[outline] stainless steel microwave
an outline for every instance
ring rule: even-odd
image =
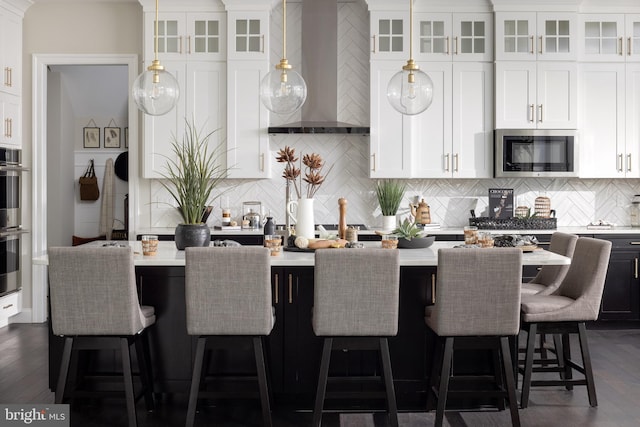
[[[512,129],[497,129],[495,133],[495,148],[494,177],[578,177],[578,153],[577,132],[573,130]]]

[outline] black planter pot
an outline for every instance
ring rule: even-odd
[[[179,224],[175,230],[175,242],[177,250],[183,250],[187,247],[202,247],[209,246],[211,239],[211,231],[205,222],[200,224]]]

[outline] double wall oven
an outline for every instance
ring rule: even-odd
[[[21,150],[0,147],[0,297],[1,297],[21,289],[21,260],[21,238],[26,231],[22,226],[21,203],[22,173],[27,170],[21,164]]]

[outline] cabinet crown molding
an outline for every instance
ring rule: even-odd
[[[583,0],[580,8],[580,12],[585,13],[640,13],[640,2],[637,0],[610,0],[606,1],[600,0]]]
[[[583,0],[538,0],[530,2],[523,2],[520,0],[490,0],[493,4],[493,8],[495,12],[504,11],[526,11],[533,12],[537,11],[546,12],[562,11],[567,12],[578,12],[580,5]]]
[[[277,5],[281,3],[281,0],[221,0],[224,4],[227,11],[269,11]]]
[[[220,0],[163,0],[159,6],[159,13],[170,12],[212,12],[223,11],[225,10],[224,6]],[[137,0],[143,6],[143,12],[155,12],[155,0]]]
[[[23,17],[26,10],[35,2],[32,0],[0,0],[0,6],[4,7],[13,12]]]

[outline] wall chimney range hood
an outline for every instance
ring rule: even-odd
[[[337,100],[338,76],[337,63],[338,57],[337,34],[338,19],[337,14],[337,0],[302,0],[302,66],[300,71],[307,85],[307,99],[301,110],[301,121],[276,126],[270,126],[267,131],[271,134],[353,134],[368,135],[370,130],[369,126],[351,124],[337,121]]]

